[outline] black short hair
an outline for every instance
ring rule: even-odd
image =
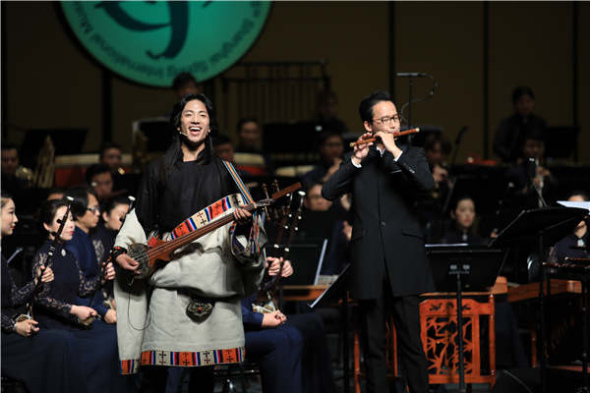
[[[9,142],[2,142],[1,145],[1,151],[12,150],[17,150],[17,152],[19,151],[19,147],[17,144]]]
[[[374,114],[373,107],[378,103],[382,101],[389,101],[393,103],[391,96],[388,91],[375,91],[368,96],[363,98],[359,106],[359,113],[362,121],[372,123]]]
[[[121,146],[115,143],[111,142],[107,142],[103,144],[102,143],[100,150],[100,156],[99,154],[100,159],[102,159],[106,150],[113,149],[118,149],[119,151],[123,151],[122,150]]]
[[[451,142],[442,134],[438,133],[429,135],[426,139],[423,147],[424,151],[428,151],[433,150],[436,144],[440,142],[442,152],[447,155],[451,154],[452,147]]]
[[[579,190],[574,190],[573,193],[572,191],[568,197],[568,199],[574,196],[580,196],[582,197],[584,201],[589,201],[589,197],[587,193],[585,191]]]
[[[534,101],[535,97],[531,88],[527,86],[518,86],[513,90],[512,95],[512,101],[514,106],[519,101],[521,97],[526,95],[530,96]]]
[[[246,123],[253,122],[259,125],[260,127],[260,124],[258,120],[256,118],[252,117],[246,117],[241,119],[240,119],[237,124],[236,129],[238,133],[239,134],[242,128]]]
[[[73,201],[71,204],[71,210],[74,218],[82,217],[86,213],[89,201],[88,194],[96,195],[89,187],[85,186],[77,186],[71,188],[67,191],[66,196],[72,197]]]
[[[314,143],[315,145],[315,149],[318,150],[332,137],[338,137],[343,143],[344,141],[342,134],[336,131],[329,129],[322,131],[316,135]],[[343,146],[344,148],[344,143]]]
[[[111,173],[111,171],[110,167],[105,164],[104,164],[98,163],[100,164],[94,164],[89,166],[86,171],[85,176],[85,177],[87,184],[91,185],[93,177],[99,174],[106,173]]]
[[[187,85],[190,83],[194,83],[196,85],[198,84],[196,78],[191,74],[187,72],[183,72],[176,75],[177,76],[173,79],[172,86],[173,90],[178,90]]]
[[[232,142],[230,138],[228,136],[219,134],[213,138],[213,146],[216,147],[222,145],[228,144],[232,144]]]

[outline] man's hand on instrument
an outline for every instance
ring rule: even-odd
[[[15,324],[15,329],[16,333],[24,337],[28,337],[38,332],[39,331],[38,322],[33,319],[25,319]]]
[[[35,276],[35,283],[37,283],[37,277],[41,276],[41,282],[46,283],[50,282],[54,280],[54,274],[51,268],[50,268],[43,265],[37,269]]]
[[[122,254],[118,256],[117,255],[116,261],[119,266],[124,269],[139,274],[138,270],[139,266],[139,263],[135,260],[126,254]]]
[[[250,223],[250,222],[252,218],[252,214],[248,211],[246,209],[240,208],[236,208],[234,211],[233,216],[234,214],[234,220],[239,224],[245,225],[246,224]]]
[[[285,323],[287,319],[287,317],[280,311],[279,310],[269,313],[264,313],[263,316],[262,327],[265,328],[273,328],[281,325]]]
[[[276,276],[280,269],[280,264],[283,258],[267,257],[267,263],[270,265],[269,270],[269,276]],[[284,261],[281,276],[284,277],[288,277],[293,274],[293,269],[291,264],[289,260]]]
[[[373,134],[369,133],[365,133],[358,138],[356,143],[354,147],[354,152],[352,158],[353,162],[357,165],[360,165],[363,159],[368,155],[370,146],[374,143],[369,141],[368,143],[364,142],[365,139],[373,137]]]
[[[380,131],[376,133],[375,132],[374,136],[378,137],[386,150],[392,154],[396,159],[403,151],[396,145],[395,140],[395,134],[391,132]]]
[[[115,277],[115,270],[113,265],[112,262],[109,262],[106,266],[104,274],[104,279],[108,280],[109,281],[113,280]],[[103,262],[103,266],[105,263],[106,262]]]

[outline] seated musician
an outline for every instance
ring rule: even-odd
[[[32,300],[39,281],[45,285],[53,281],[54,274],[51,268],[44,265],[35,270],[35,275],[34,279],[22,287],[17,289],[12,279],[9,269],[8,262],[2,253],[1,259],[2,267],[1,277],[2,283],[2,295],[1,299],[2,317],[1,349],[2,365],[2,377],[9,377],[23,382],[29,392],[33,393],[44,392],[81,392],[85,390],[79,386],[82,380],[73,340],[66,333],[40,328],[37,320],[32,318],[18,318],[19,307]],[[12,235],[14,227],[18,221],[16,214],[14,201],[9,195],[2,192],[1,201],[1,238]]]
[[[256,295],[242,299],[242,317],[246,333],[246,347],[247,359],[253,360],[259,363],[262,375],[262,389],[265,393],[274,392],[304,392],[308,393],[333,392],[334,386],[332,374],[330,354],[328,350],[321,317],[314,313],[298,313],[287,316],[279,310],[265,313],[253,311],[253,304],[256,300]],[[267,273],[272,277],[279,273],[282,259],[270,257],[266,259],[270,266]],[[281,274],[282,277],[288,277],[293,273],[293,269],[289,261],[285,261]]]
[[[456,199],[451,208],[450,216],[451,218],[451,222],[441,242],[447,244],[466,243],[470,245],[480,245],[485,243],[485,240],[476,234],[475,227],[476,213],[474,200],[469,196],[464,196]]]
[[[573,232],[557,242],[551,251],[549,258],[551,262],[563,263],[566,257],[584,258],[589,256],[588,251],[589,234],[586,222],[582,219]],[[575,191],[568,199],[568,201],[575,202],[588,202],[588,195],[581,191]]]
[[[544,142],[541,136],[529,135],[525,137],[522,147],[522,155],[524,159],[518,161],[516,165],[508,169],[505,175],[508,185],[512,187],[513,192],[509,195],[509,207],[516,207],[520,209],[529,209],[538,208],[544,206],[543,199],[546,204],[551,205],[555,200],[555,194],[557,185],[557,181],[543,164],[544,154]],[[543,201],[538,197],[542,195]]]
[[[50,247],[60,226],[60,220],[66,220],[51,261],[56,279],[49,285],[44,286],[43,291],[36,297],[35,312],[40,326],[51,331],[61,331],[67,333],[75,343],[77,354],[83,369],[84,385],[87,392],[130,392],[132,381],[126,377],[119,375],[116,331],[113,326],[105,324],[102,320],[96,319],[98,315],[96,310],[78,302],[81,297],[92,295],[97,289],[100,281],[98,276],[91,280],[86,279],[75,257],[64,246],[64,242],[72,238],[75,228],[75,224],[70,214],[66,217],[67,207],[65,201],[45,201],[40,210],[39,218],[50,237],[37,252],[34,258],[34,268],[37,269],[47,261]],[[112,280],[115,274],[113,266],[108,264],[105,279]]]
[[[114,179],[110,168],[104,164],[93,164],[87,168],[85,175],[87,185],[91,188],[94,194],[102,205],[104,203],[113,196],[113,191]]]
[[[549,302],[547,310],[549,325],[548,355],[551,362],[561,364],[579,361],[583,356],[580,344],[583,340],[583,322],[581,316],[581,304],[579,296],[556,296]],[[556,243],[549,253],[549,262],[566,263],[566,258],[588,258],[588,247],[589,235],[586,222],[582,219],[573,232]],[[588,202],[588,195],[581,191],[575,191],[569,196],[568,201],[577,202]]]
[[[101,265],[97,259],[96,253],[89,234],[96,228],[99,222],[100,214],[100,208],[98,200],[95,194],[89,189],[85,187],[73,187],[66,192],[68,196],[74,199],[72,203],[71,210],[75,223],[75,230],[72,238],[65,243],[65,247],[74,255],[87,281],[92,281],[101,275]],[[78,299],[80,303],[95,309],[103,320],[107,323],[112,324],[116,323],[116,312],[105,305],[105,300],[101,290],[91,295]]]
[[[90,238],[96,254],[97,260],[102,268],[107,261],[114,245],[116,236],[129,209],[130,205],[130,201],[128,197],[118,196],[107,201],[102,212],[102,220],[93,231],[90,232]],[[103,298],[107,301],[106,306],[111,308],[114,303],[114,298],[112,281],[107,283],[103,288]]]

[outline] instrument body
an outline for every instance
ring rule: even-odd
[[[290,249],[289,248],[295,233],[298,229],[298,224],[302,217],[303,202],[303,198],[305,194],[303,191],[299,191],[300,198],[298,207],[295,213],[283,214],[280,227],[275,244],[273,246],[274,249],[283,249],[279,254],[281,259],[280,266],[278,273],[274,276],[267,275],[261,284],[258,291],[256,299],[252,306],[254,312],[267,313],[277,311],[278,307],[276,301],[276,296],[285,262],[288,258]],[[282,248],[280,244],[283,236],[283,231],[288,231],[287,238]]]
[[[221,227],[234,221],[234,214],[230,214],[211,222],[191,232],[169,241],[153,238],[148,245],[135,243],[129,246],[127,253],[129,256],[138,262],[140,266],[135,277],[137,279],[145,279],[150,277],[159,266],[172,260],[173,254],[176,250]],[[300,188],[302,183],[296,183],[278,192],[273,194],[272,198],[258,201],[241,206],[241,208],[251,212],[270,205],[279,198]]]
[[[350,143],[350,147],[354,147],[363,144],[374,142],[375,142],[379,139],[376,137],[371,137],[363,139],[359,143],[359,141],[352,142]],[[407,135],[417,133],[421,130],[418,128],[414,128],[412,129],[406,130],[395,134],[394,137],[396,138]]]

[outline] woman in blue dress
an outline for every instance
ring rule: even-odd
[[[22,287],[17,288],[11,277],[7,259],[2,254],[1,261],[1,282],[2,328],[1,339],[2,377],[8,377],[22,382],[30,393],[45,392],[85,392],[73,339],[66,332],[43,329],[32,316],[18,318],[22,306],[33,300],[33,296],[39,285],[48,286],[54,277],[51,267],[41,266],[34,270],[35,278]],[[18,221],[16,214],[14,200],[2,192],[1,201],[1,215],[2,219],[1,232],[2,238],[12,235],[15,226]],[[38,284],[39,279],[42,284]]]
[[[40,325],[49,329],[66,331],[74,338],[84,372],[85,384],[88,392],[127,392],[133,390],[133,380],[119,374],[116,330],[113,325],[108,325],[99,319],[97,311],[90,307],[77,304],[77,299],[81,296],[90,296],[98,289],[100,277],[90,281],[86,280],[75,257],[60,242],[56,248],[52,262],[55,279],[36,299],[36,312]],[[48,201],[41,208],[39,216],[44,228],[49,232],[49,240],[38,250],[34,260],[35,268],[46,261],[52,239],[59,226],[59,220],[64,218],[67,208],[64,201]],[[75,228],[73,217],[69,213],[61,238],[64,242],[72,238]],[[105,279],[112,280],[115,275],[114,267],[110,264],[106,268]]]

